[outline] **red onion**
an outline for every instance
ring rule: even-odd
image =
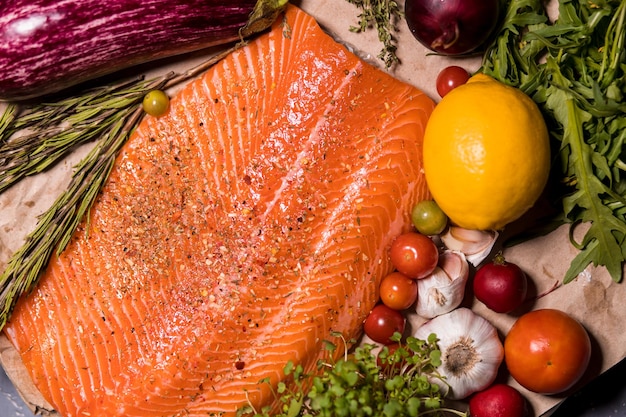
[[[469,53],[476,50],[486,41],[497,26],[499,15],[500,0],[407,0],[405,4],[405,15],[408,26],[415,38],[428,48],[441,54],[450,55],[460,55]]]

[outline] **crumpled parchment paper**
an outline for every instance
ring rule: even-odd
[[[566,311],[584,324],[592,339],[593,351],[592,362],[582,381],[572,391],[556,396],[545,396],[531,393],[509,379],[529,400],[533,416],[547,415],[569,394],[615,364],[626,356],[626,333],[622,329],[622,322],[626,317],[626,283],[614,283],[604,269],[589,267],[574,282],[554,288],[560,282],[577,251],[569,242],[568,226],[563,226],[551,233],[505,250],[506,259],[521,266],[530,279],[530,291],[536,294],[548,293],[529,305],[529,309],[556,308]],[[66,185],[74,167],[90,148],[89,144],[78,149],[62,163],[43,174],[26,179],[0,196],[0,269],[4,267],[11,254],[18,249],[27,233],[35,227],[37,216],[47,208]],[[435,100],[439,99],[434,86],[438,71],[448,65],[460,65],[473,72],[480,66],[480,57],[458,59],[432,55],[412,37],[404,22],[399,22],[397,36],[398,52],[401,64],[391,71],[397,78],[420,88]],[[382,47],[374,29],[359,34],[351,32],[349,28],[358,24],[358,9],[345,0],[300,0],[292,2],[314,16],[322,26],[366,60],[382,66],[377,56]],[[36,412],[43,415],[56,415],[34,387],[16,351],[4,336],[0,336],[0,362],[28,405]],[[517,317],[491,312],[480,303],[468,297],[466,304],[492,322],[504,336]],[[201,54],[195,54],[191,57],[180,57],[153,71],[157,73],[172,69],[186,69],[206,57]]]

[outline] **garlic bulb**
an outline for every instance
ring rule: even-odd
[[[498,231],[488,230],[484,231],[478,230],[465,229],[460,227],[452,226],[444,233],[440,237],[442,242],[446,248],[464,253],[469,263],[476,266],[482,262],[490,253],[499,235]]]
[[[431,275],[423,279],[417,280],[418,292],[418,296],[416,306],[416,313],[425,318],[432,318],[451,311],[460,305],[464,297],[466,284],[469,276],[469,266],[463,253],[462,252],[446,250],[440,255],[439,263]]]
[[[425,341],[433,332],[439,340],[438,344],[441,351],[442,364],[438,368],[439,373],[444,377],[444,381],[434,380],[444,392],[448,391],[447,398],[454,400],[463,399],[474,393],[487,388],[495,379],[504,355],[504,349],[494,326],[488,321],[467,308],[459,308],[449,313],[437,317],[425,323],[414,332],[415,337]]]

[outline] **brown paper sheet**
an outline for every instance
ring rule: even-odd
[[[574,282],[560,287],[540,298],[528,308],[556,308],[566,311],[583,323],[592,337],[593,351],[592,362],[579,387],[609,368],[626,356],[626,335],[621,328],[621,321],[626,315],[626,284],[615,284],[604,269],[589,267]],[[61,164],[43,174],[25,180],[0,196],[0,269],[4,267],[11,253],[18,249],[27,233],[34,228],[37,216],[47,208],[69,180],[73,167],[89,149],[91,145],[85,145],[76,151]],[[531,279],[531,288],[537,295],[549,291],[564,275],[577,251],[569,242],[567,226],[563,226],[552,233],[506,250],[507,259],[520,265]],[[393,75],[420,88],[434,99],[438,99],[435,87],[435,79],[440,69],[451,64],[463,66],[472,72],[480,66],[480,57],[457,59],[431,55],[410,34],[404,23],[400,22],[397,37],[399,48],[397,53],[402,63],[392,71]],[[350,31],[349,26],[357,24],[358,9],[345,0],[301,0],[292,2],[311,14],[340,41],[349,45],[362,57],[378,65],[382,64],[376,57],[382,48],[374,30],[358,34]],[[56,415],[34,387],[17,353],[4,336],[0,336],[0,362],[28,405],[40,415]],[[565,398],[566,394],[559,396],[544,396],[531,393],[510,380],[529,399],[534,416],[546,415]],[[473,309],[493,322],[503,336],[516,319],[512,316],[493,313],[477,302],[470,302]],[[165,67],[154,69],[156,73],[172,69],[185,69],[200,61],[204,56],[178,58]]]

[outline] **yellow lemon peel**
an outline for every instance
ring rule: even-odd
[[[424,169],[427,183],[435,201],[454,223],[463,228],[481,230],[500,229],[520,217],[534,205],[547,183],[550,167],[550,146],[547,128],[541,112],[535,103],[519,89],[508,86],[484,74],[476,74],[467,83],[456,88],[446,95],[435,108],[426,127],[424,141]]]

